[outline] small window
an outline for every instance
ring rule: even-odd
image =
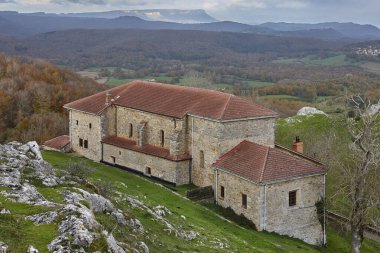
[[[220,198],[224,198],[225,194],[225,190],[224,186],[220,186]]]
[[[144,174],[151,175],[151,168],[150,167],[146,167],[145,172],[146,173]]]
[[[76,124],[78,127],[79,122],[80,121],[76,120]]]
[[[247,195],[246,194],[242,194],[242,207],[246,209],[247,207]]]
[[[199,161],[201,169],[202,168],[204,168],[204,151],[200,151],[200,156]]]
[[[290,191],[289,194],[289,206],[296,206],[297,202],[297,191]]]
[[[164,147],[165,137],[164,131],[162,130],[161,129],[160,134],[161,147]]]
[[[87,150],[88,146],[88,140],[84,140],[84,148],[86,148]]]
[[[79,146],[82,147],[83,147],[83,139],[81,138],[79,138]]]
[[[113,156],[111,156],[112,163],[115,164],[116,164],[116,158]]]
[[[121,155],[121,151],[119,151],[119,155]]]
[[[131,124],[129,124],[129,137],[130,139],[133,135],[133,125]]]
[[[177,122],[176,119],[173,119],[174,123],[174,128],[178,127],[177,126]]]
[[[89,129],[93,128],[92,127],[92,123],[89,123]]]

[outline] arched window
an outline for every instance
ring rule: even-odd
[[[130,122],[129,127],[129,137],[131,138],[133,135],[133,126]]]
[[[202,168],[204,168],[204,151],[200,151],[200,157],[199,161],[201,169]]]
[[[164,131],[162,129],[160,132],[160,138],[161,146],[164,147],[165,137]]]

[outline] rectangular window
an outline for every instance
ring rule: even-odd
[[[220,189],[220,198],[224,198],[225,194],[225,190],[224,186],[221,186]]]
[[[84,148],[88,148],[88,140],[84,140]]]
[[[79,138],[79,146],[82,147],[83,147],[83,139],[81,138]]]
[[[109,157],[111,158],[113,164],[116,164],[116,158],[113,156]]]
[[[246,209],[247,207],[247,195],[246,194],[242,194],[242,207]]]
[[[76,125],[78,125],[79,121],[77,119],[76,121]]]
[[[151,175],[151,168],[150,167],[146,167],[145,172],[147,175]]]
[[[290,191],[289,194],[289,206],[296,206],[297,202],[297,191]]]
[[[89,129],[91,129],[92,128],[92,124],[90,122],[89,124]]]

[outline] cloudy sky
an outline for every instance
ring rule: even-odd
[[[173,9],[204,9],[211,15],[220,20],[230,20],[252,24],[270,21],[299,22],[306,22],[310,23],[332,21],[349,21],[364,24],[368,23],[380,26],[380,0],[0,0],[0,10],[14,10],[22,12],[81,12],[94,11],[144,9],[149,9],[153,8],[164,9],[168,8]]]

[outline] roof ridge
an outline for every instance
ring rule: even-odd
[[[286,151],[291,153],[301,158],[307,159],[308,160],[312,162],[322,166],[326,166],[325,164],[309,156],[299,152],[297,152],[291,149],[281,145],[277,144],[275,144],[275,147],[278,147],[279,149],[286,150]]]
[[[232,97],[233,97],[233,94],[230,94],[230,95],[227,102],[222,111],[222,113],[220,117],[222,119],[225,114],[227,108],[230,102]]]
[[[265,169],[266,169],[266,166],[267,162],[270,149],[270,147],[266,147],[267,149],[266,156],[265,154],[264,162],[261,173],[259,180],[259,182],[262,182],[263,177]]]

